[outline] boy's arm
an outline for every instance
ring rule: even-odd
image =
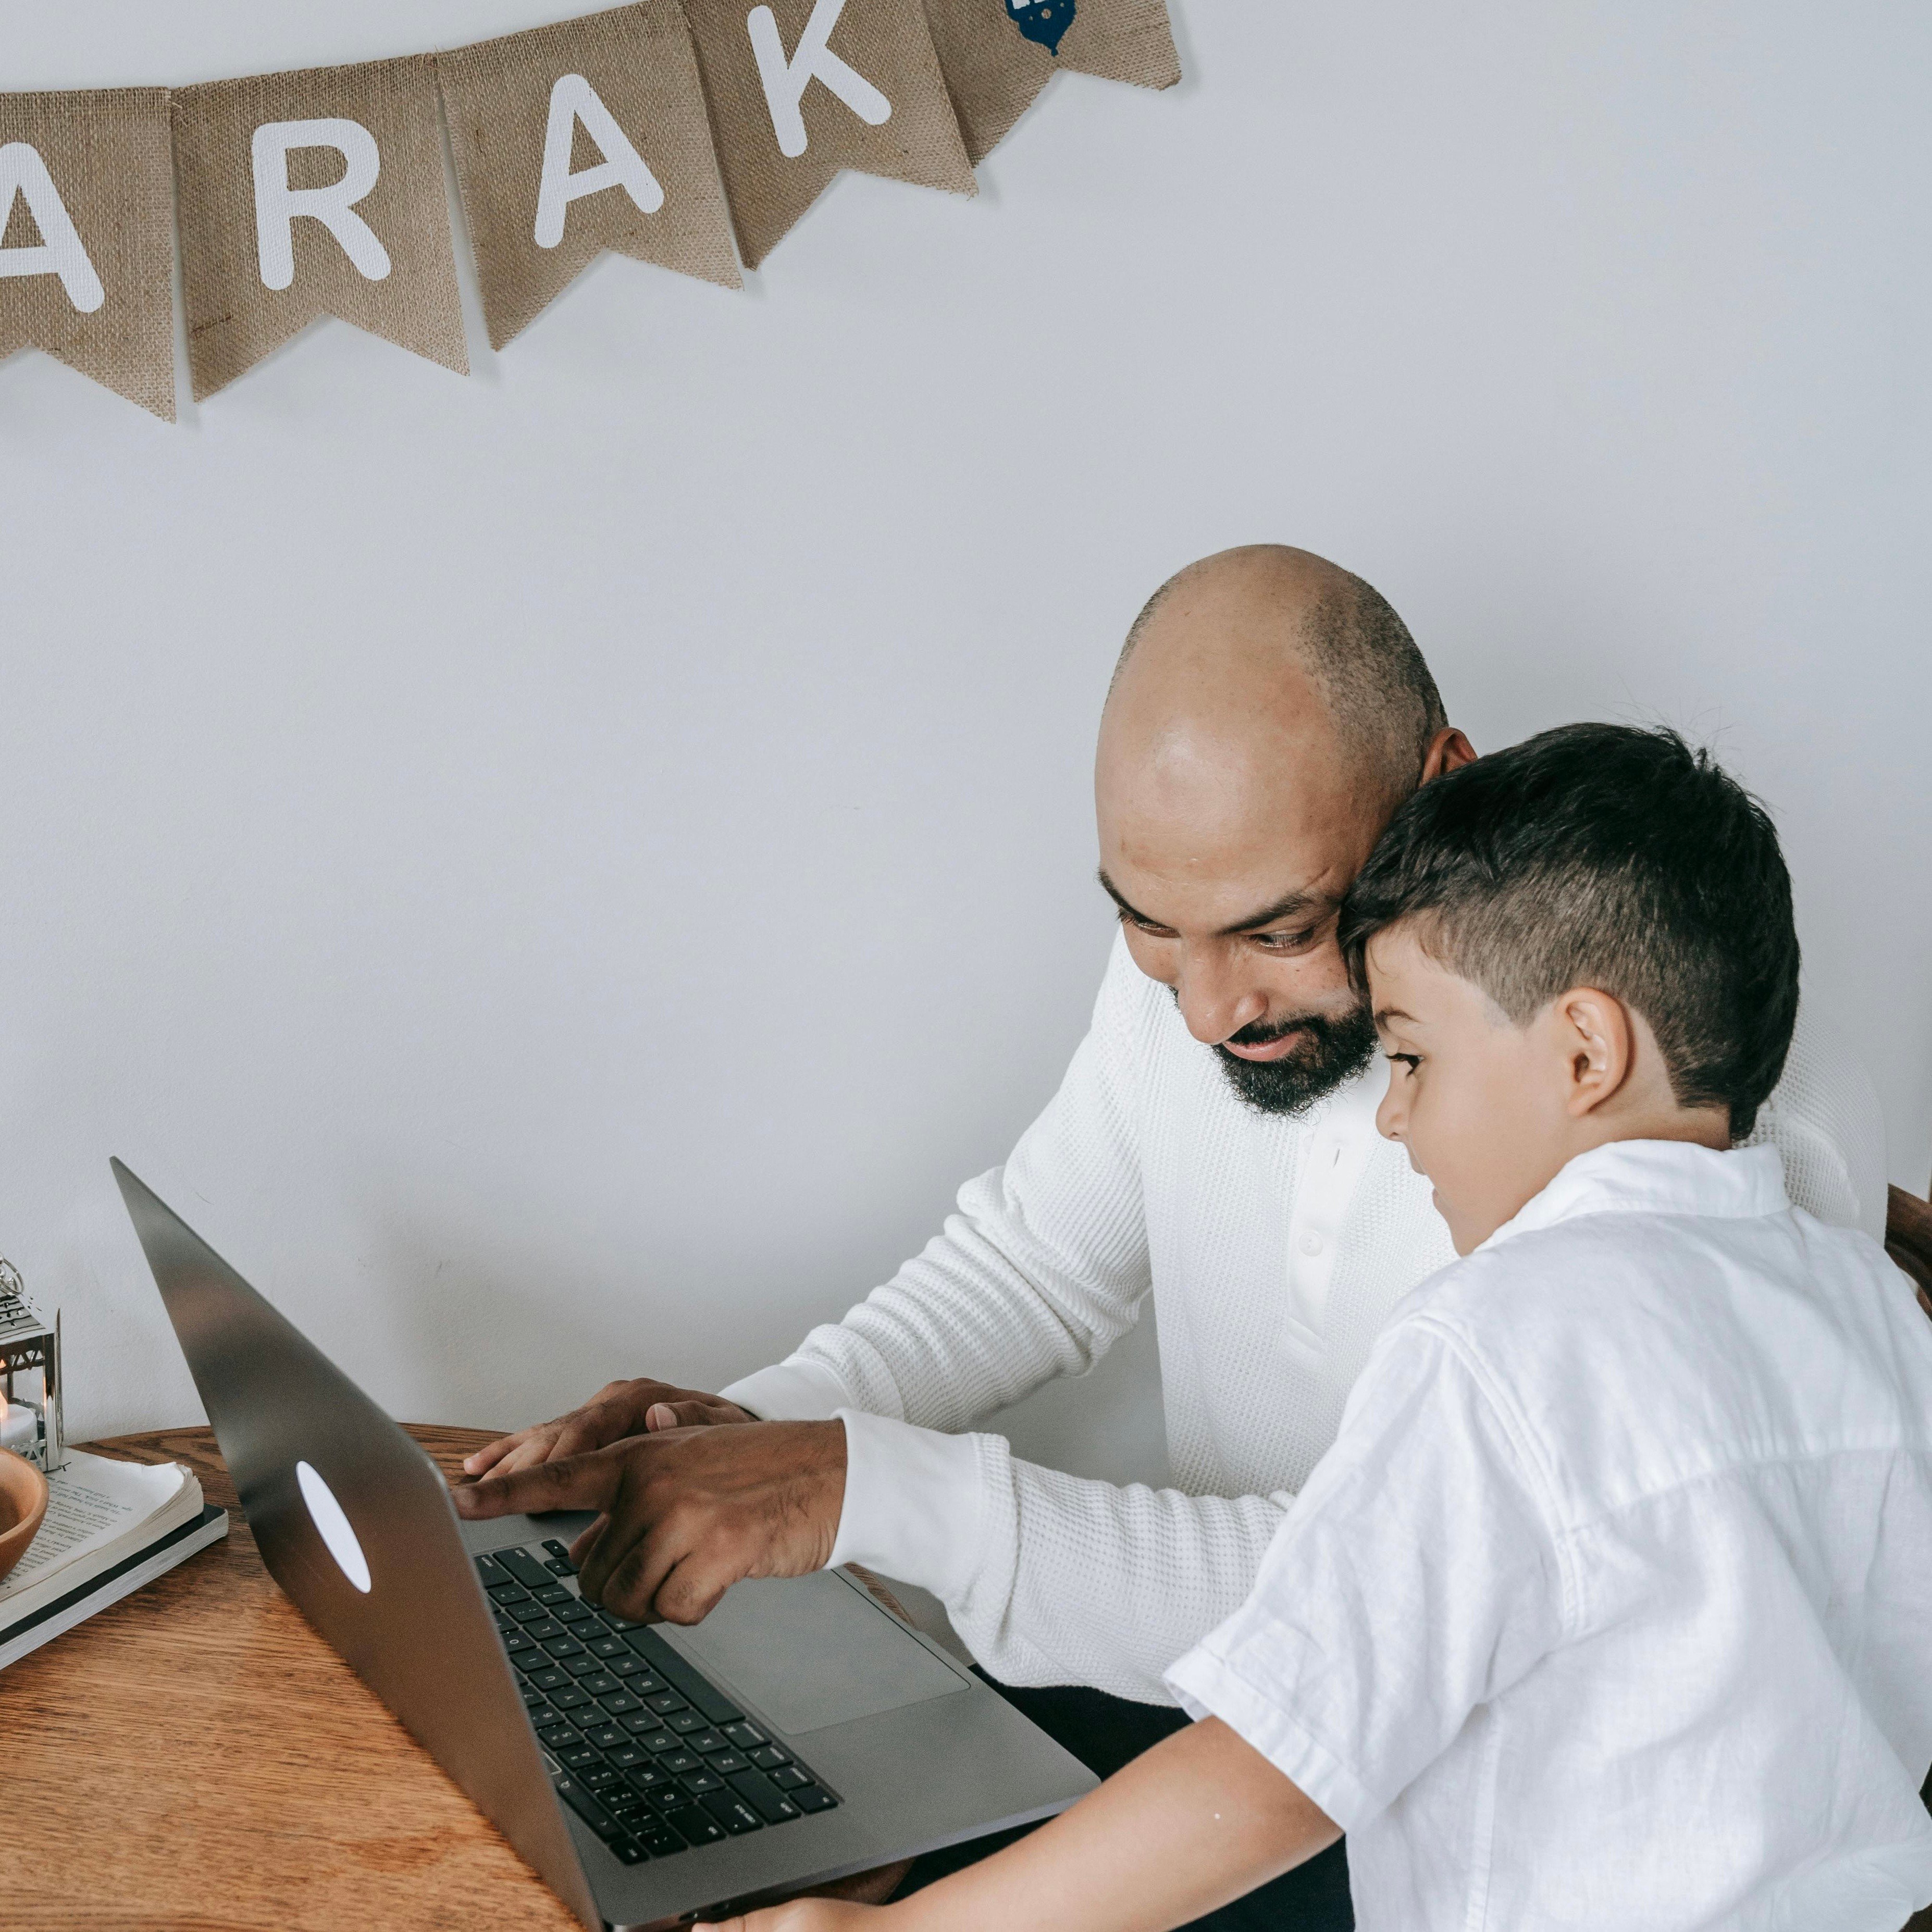
[[[1208,1718],[1177,1734],[1132,1762],[1077,1805],[1010,1848],[897,1904],[878,1909],[806,1899],[728,1922],[728,1932],[982,1932],[993,1926],[1011,1932],[1168,1932],[1252,1891],[1336,1842],[1340,1829],[1270,1762],[1219,1719]]]

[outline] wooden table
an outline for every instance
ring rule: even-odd
[[[255,1932],[286,1927],[305,1932],[478,1932],[498,1927],[575,1932],[578,1923],[280,1592],[264,1568],[209,1430],[189,1427],[83,1444],[97,1453],[190,1466],[208,1498],[232,1511],[229,1537],[0,1672],[6,1877],[0,1920],[12,1932]],[[430,1426],[409,1429],[447,1473],[496,1432]],[[885,1896],[902,1868],[836,1887],[844,1896]]]

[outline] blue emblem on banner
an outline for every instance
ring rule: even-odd
[[[1057,58],[1060,41],[1072,22],[1077,9],[1077,0],[1004,0],[1008,16],[1024,38],[1044,46]]]

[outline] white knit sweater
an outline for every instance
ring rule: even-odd
[[[1344,1401],[1390,1307],[1454,1253],[1426,1183],[1373,1126],[1385,1061],[1296,1120],[1258,1114],[1239,1101],[1213,1054],[1190,1037],[1168,990],[1143,976],[1117,942],[1092,1019],[1060,1090],[1004,1166],[967,1184],[941,1234],[838,1324],[814,1329],[794,1355],[723,1392],[766,1418],[845,1417],[849,1472],[835,1562],[856,1561],[934,1592],[977,1659],[1010,1683],[1083,1683],[1145,1702],[1169,1702],[1162,1672],[1245,1600],[1282,1513],[1336,1434]],[[1173,1489],[1081,1480],[1015,1460],[1003,1438],[958,1432],[1055,1376],[1084,1372],[1135,1322],[1152,1291]],[[1882,1234],[1886,1203],[1882,1126],[1869,1082],[1802,1022],[1784,1079],[1752,1138],[1778,1145],[1793,1201],[1825,1220]]]

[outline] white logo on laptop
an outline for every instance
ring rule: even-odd
[[[372,1586],[370,1570],[360,1544],[342,1508],[320,1474],[306,1460],[298,1460],[296,1466],[298,1483],[310,1514],[328,1551],[351,1584],[361,1593],[370,1593]]]

